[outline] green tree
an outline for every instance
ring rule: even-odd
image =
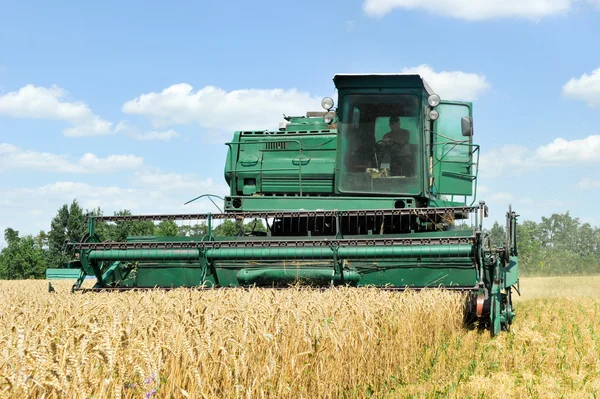
[[[579,220],[571,217],[568,211],[564,214],[553,214],[548,218],[543,216],[540,225],[540,237],[543,246],[557,247],[559,246],[563,249],[576,250],[577,234],[579,227]]]
[[[109,224],[108,222],[96,220],[94,225],[95,233],[100,239],[102,241],[107,240],[111,240],[113,236],[114,225]],[[89,216],[94,217],[99,217],[104,215],[102,209],[99,207],[89,212],[88,211]]]
[[[36,244],[40,248],[45,249],[43,250],[47,249],[48,245],[48,235],[45,231],[41,230],[35,238]]]
[[[534,274],[536,270],[540,270],[543,268],[542,243],[537,237],[539,236],[539,227],[536,222],[527,220],[517,225],[517,245],[519,253],[519,259],[520,269],[525,273]]]
[[[267,230],[263,223],[264,222],[260,219],[255,219],[245,224],[244,229],[246,233],[250,233],[254,232],[265,233],[267,232]]]
[[[577,252],[580,256],[585,257],[594,256],[596,252],[597,248],[597,240],[596,233],[592,227],[588,222],[580,226],[576,239],[577,239]]]
[[[6,242],[9,246],[19,240],[19,232],[11,228],[6,228],[4,232],[4,238]]]
[[[53,218],[48,236],[49,260],[54,267],[59,267],[65,262],[75,257],[75,251],[66,247],[67,242],[77,242],[81,240],[86,231],[86,216],[76,200],[73,200],[70,206],[66,204],[59,208],[57,215]]]
[[[207,225],[205,222],[201,222],[194,225],[183,225],[179,226],[179,230],[178,234],[181,236],[203,236],[208,233],[207,232]]]
[[[115,241],[125,241],[128,236],[155,235],[155,227],[153,221],[119,221],[109,226],[108,237],[103,239],[109,239]],[[131,216],[132,214],[130,210],[125,209],[114,212],[114,216]]]
[[[155,235],[160,236],[177,236],[179,231],[177,224],[172,220],[168,220],[170,221],[161,221],[158,225],[155,232]]]
[[[235,221],[227,219],[223,221],[220,225],[213,229],[213,234],[216,236],[233,237],[242,235],[246,234],[249,235],[253,233],[266,233],[267,230],[261,219],[255,219],[245,224],[244,224],[243,220],[239,220]]]
[[[490,231],[490,238],[492,246],[495,247],[500,248],[498,247],[503,247],[505,243],[505,228],[496,221],[492,227]]]
[[[0,253],[0,278],[5,279],[21,279],[40,278],[44,277],[46,267],[46,263],[43,249],[37,243],[36,239],[30,235],[21,238],[14,229],[7,228],[4,233],[4,237],[7,245]]]
[[[213,229],[213,234],[216,236],[221,236],[225,237],[238,236],[243,232],[243,228],[239,225],[243,222],[235,222],[228,219],[223,221],[223,222]]]
[[[599,229],[593,228],[589,223],[581,224],[579,219],[572,217],[568,211],[563,214],[553,214],[549,217],[542,217],[541,222],[537,223],[527,220],[520,224],[517,228],[519,253],[520,270],[526,275],[555,275],[578,274],[591,274],[600,272],[600,238]]]

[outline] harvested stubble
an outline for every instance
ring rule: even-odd
[[[600,303],[595,298],[523,300],[517,303],[518,319],[512,331],[492,340],[488,334],[462,328],[462,296],[440,291],[393,293],[367,289],[301,290],[215,290],[200,292],[187,290],[90,294],[68,294],[69,285],[59,286],[54,294],[45,293],[46,282],[0,282],[0,397],[90,398],[275,397],[489,397],[515,398],[528,397],[559,398],[593,397],[600,390]]]

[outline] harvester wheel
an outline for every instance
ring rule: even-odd
[[[475,328],[484,329],[489,326],[490,314],[490,303],[489,296],[486,300],[486,295],[483,293],[473,293],[475,294],[468,295],[466,299],[466,307],[464,317],[464,321],[465,327],[471,329]]]
[[[465,305],[463,322],[465,327],[469,329],[474,329],[479,318],[477,314],[477,294],[468,294],[465,299]]]
[[[512,323],[514,316],[515,316],[513,308],[512,299],[512,289],[508,288],[505,295],[503,295],[503,318],[505,322],[503,324],[503,331],[510,331],[510,327]]]
[[[487,308],[486,305],[485,294],[481,293],[476,296],[476,314],[478,318],[483,318],[488,316],[489,314],[489,301],[487,304]]]

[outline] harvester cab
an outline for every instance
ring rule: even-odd
[[[479,147],[473,143],[472,104],[466,102],[442,101],[419,75],[335,75],[334,81],[339,94],[339,104],[335,112],[331,111],[335,102],[329,97],[323,100],[324,113],[309,112],[307,117],[289,117],[278,131],[237,131],[229,147],[224,177],[232,190],[226,199],[225,206],[227,211],[321,209],[338,210],[375,209],[392,209],[465,205],[470,198],[473,204],[475,196]]]
[[[473,143],[472,103],[442,100],[419,75],[394,74],[374,75],[336,75],[333,79],[338,92],[338,105],[329,97],[322,101],[323,112],[310,112],[303,116],[286,116],[276,131],[237,130],[229,143],[224,175],[231,191],[224,199],[224,213],[90,217],[88,235],[74,246],[79,250],[83,272],[75,288],[79,290],[84,274],[93,274],[98,279],[94,289],[167,288],[177,287],[286,286],[292,284],[370,286],[391,290],[437,288],[465,291],[469,299],[468,315],[488,325],[494,334],[509,326],[513,317],[511,291],[518,283],[516,236],[516,214],[509,209],[506,217],[507,237],[503,247],[492,249],[481,222],[488,212],[485,202],[476,203],[477,173],[479,146]],[[147,236],[129,237],[126,242],[105,242],[96,233],[97,223],[132,223],[149,221],[177,221],[197,228],[196,233],[170,237]],[[247,231],[243,227],[244,220],[265,220],[266,232]],[[219,224],[230,221],[240,228],[225,235],[219,234]]]

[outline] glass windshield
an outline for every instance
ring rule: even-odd
[[[420,131],[421,99],[415,95],[393,95],[353,94],[344,96],[344,108],[341,117],[340,139],[341,145],[341,161],[339,187],[341,192],[394,194],[417,194],[421,192],[420,172],[421,168],[421,146]]]

